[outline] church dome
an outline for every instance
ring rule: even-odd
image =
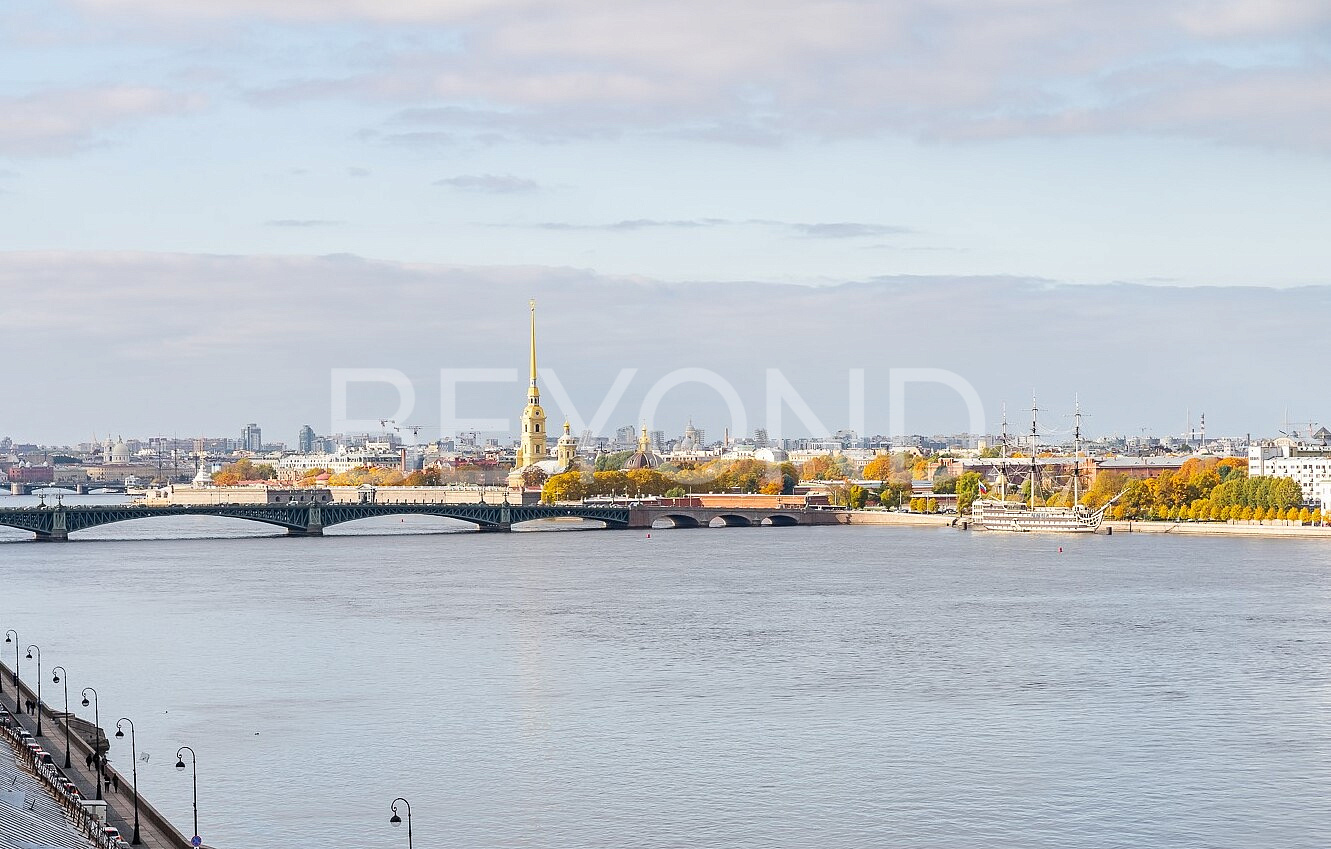
[[[676,447],[676,451],[689,452],[697,450],[697,432],[690,419],[684,433],[683,437]]]
[[[130,450],[127,444],[122,439],[112,447],[110,457],[110,462],[114,464],[128,464],[130,460]]]
[[[626,471],[640,469],[647,469],[656,468],[662,465],[662,458],[651,449],[645,421],[640,432],[638,450],[626,460],[621,469]]]
[[[662,463],[661,458],[650,450],[645,452],[641,451],[636,452],[627,459],[621,468],[626,471],[640,469],[649,469],[659,467]]]

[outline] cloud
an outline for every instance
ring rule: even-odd
[[[314,99],[353,99],[392,111],[373,136],[385,144],[422,148],[523,139],[546,143],[637,134],[772,147],[792,140],[894,135],[937,141],[1133,133],[1331,152],[1331,115],[1326,108],[1331,7],[1325,0],[1102,0],[1096,3],[1067,0],[768,0],[762,3],[716,3],[711,0],[644,0],[609,4],[595,0],[289,0],[75,0],[90,14],[116,20],[229,21],[239,26],[268,25],[298,47],[284,58],[282,84],[258,76],[236,83],[254,103],[278,106]],[[319,46],[330,28],[349,23],[366,27],[371,43],[352,64],[300,59],[303,53],[325,56]]]
[[[629,232],[652,229],[679,229],[684,230],[749,225],[785,229],[796,235],[812,238],[843,239],[905,234],[914,231],[901,226],[851,222],[811,223],[786,222],[767,219],[734,220],[722,218],[670,219],[636,218],[601,224],[592,224],[561,222],[540,222],[529,226],[538,229],[558,231],[586,231]]]
[[[346,170],[347,175],[354,178],[368,177],[372,172],[368,168],[354,166],[350,166]]]
[[[149,117],[186,113],[201,108],[206,101],[200,96],[145,86],[118,85],[77,88],[53,89],[25,95],[0,97],[0,153],[18,156],[37,156],[66,154],[104,142],[103,134],[113,127]]]
[[[333,226],[341,225],[346,222],[333,220],[315,219],[277,219],[264,222],[266,226],[296,228],[311,228]]]
[[[12,314],[25,317],[6,329],[15,350],[39,347],[55,333],[69,343],[45,348],[47,369],[14,369],[6,389],[16,397],[44,397],[47,403],[7,409],[5,431],[37,441],[83,439],[94,426],[131,432],[228,433],[250,419],[290,440],[306,420],[322,430],[328,420],[330,367],[382,367],[402,370],[418,386],[416,421],[436,422],[440,368],[525,368],[526,299],[538,300],[542,365],[556,369],[581,413],[590,418],[621,367],[641,369],[609,425],[632,423],[651,384],[677,368],[708,367],[734,386],[755,426],[762,426],[766,368],[780,368],[826,425],[847,425],[847,368],[866,368],[868,431],[886,429],[888,368],[921,366],[949,369],[974,384],[995,420],[1000,401],[1015,403],[1036,387],[1052,411],[1079,392],[1098,434],[1181,424],[1188,405],[1205,411],[1216,432],[1271,434],[1285,404],[1312,416],[1331,390],[1331,379],[1317,369],[1271,369],[1272,349],[1289,362],[1317,362],[1324,354],[1318,333],[1289,333],[1291,315],[1310,328],[1331,321],[1331,286],[1285,289],[1063,284],[1047,280],[1000,277],[888,277],[817,287],[762,283],[686,283],[602,275],[576,268],[478,267],[380,262],[352,256],[225,256],[86,252],[0,253],[0,289]],[[661,408],[659,426],[678,433],[689,415],[718,434],[727,424],[726,406],[713,391],[679,388]],[[954,432],[966,427],[956,395],[922,396],[908,391],[907,428],[917,432]],[[1096,369],[1087,346],[1087,325],[1113,328],[1116,349],[1149,352],[1168,369]],[[918,333],[884,330],[884,316],[936,317],[945,324],[947,344],[931,344]],[[493,399],[462,414],[516,418],[523,402],[521,383],[496,386]],[[411,321],[357,322],[346,306],[363,302],[366,291]],[[1233,326],[1240,315],[1244,332],[1227,334],[1222,367],[1216,366],[1215,329]],[[473,302],[484,291],[486,308],[459,313],[452,305]],[[121,375],[137,387],[131,398],[105,374]],[[328,329],[346,327],[355,323],[357,345]],[[828,340],[873,340],[858,352]],[[153,334],[126,336],[125,326],[152,326]],[[801,344],[779,344],[796,325]]]
[[[461,175],[434,181],[433,185],[450,187],[468,191],[501,194],[529,193],[538,191],[541,187],[536,181],[511,175],[481,174],[483,175]]]
[[[887,236],[912,232],[908,228],[886,225],[869,224],[852,222],[835,222],[829,223],[803,224],[799,223],[787,225],[796,231],[813,238],[828,238],[832,239]]]
[[[737,222],[721,219],[692,219],[664,220],[640,218],[623,220],[604,224],[584,224],[561,222],[541,222],[530,226],[538,229],[558,231],[573,231],[582,230],[616,232],[627,232],[650,229],[692,229],[731,225]]]

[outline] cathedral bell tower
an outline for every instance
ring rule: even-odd
[[[560,471],[566,471],[574,467],[576,462],[577,440],[572,436],[570,423],[566,421],[563,426],[563,434],[558,440],[556,449],[558,466]]]
[[[521,444],[517,455],[515,468],[519,469],[537,462],[549,459],[547,440],[546,416],[541,406],[537,377],[535,301],[531,299],[529,303],[530,311],[530,381],[527,404],[522,415],[522,427]]]

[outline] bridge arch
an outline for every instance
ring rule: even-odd
[[[147,539],[164,538],[221,537],[266,536],[276,532],[291,532],[297,528],[292,524],[260,517],[206,513],[180,513],[167,516],[139,515],[118,516],[91,522],[83,522],[76,527],[72,521],[67,529],[68,536],[96,540],[117,538],[96,532],[111,527],[163,519],[176,520],[175,527],[169,526],[161,531],[131,532],[137,535],[142,532]]]
[[[667,514],[653,519],[652,528],[696,528],[701,527],[700,521],[696,518],[692,516],[684,514]]]
[[[456,516],[440,515],[415,511],[405,512],[384,512],[326,521],[322,526],[323,532],[331,536],[389,535],[399,532],[407,534],[467,532],[488,527],[486,523]]]
[[[749,518],[742,515],[730,513],[716,515],[708,523],[710,527],[749,527],[755,523]],[[720,525],[716,524],[720,521]]]
[[[785,514],[774,514],[765,518],[759,523],[766,526],[783,527],[796,526],[800,524],[799,520],[796,517]]]
[[[540,530],[575,531],[605,529],[613,527],[612,523],[603,518],[595,517],[569,516],[558,516],[556,517],[539,517],[528,519],[514,519],[511,528],[516,531],[533,531]]]

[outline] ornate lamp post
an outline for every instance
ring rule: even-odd
[[[15,664],[12,678],[15,688],[15,701],[16,707],[21,711],[21,692],[20,688],[19,663],[18,633],[15,630],[11,629],[6,632],[6,636],[5,643],[14,643],[15,659]]]
[[[65,710],[65,751],[64,768],[69,769],[71,765],[70,754],[70,719],[67,674],[63,666],[53,667],[53,683],[59,684],[63,683]],[[64,673],[65,678],[61,679]]]
[[[100,750],[100,737],[101,733],[99,715],[99,702],[98,695],[95,689],[87,686],[82,692],[82,706],[88,707],[90,702],[87,694],[92,693],[92,704],[94,708],[94,735],[93,748],[97,766],[96,799],[100,801],[103,797],[102,784],[103,769],[102,765],[103,761],[102,754]]]
[[[412,849],[412,839],[411,808],[409,803],[405,798],[399,797],[391,803],[392,816],[389,821],[391,826],[400,827],[402,823],[402,819],[398,814],[397,803],[402,802],[406,808],[406,816],[408,840],[408,848]]]
[[[192,844],[196,846],[202,845],[199,835],[197,808],[197,760],[194,750],[188,746],[182,746],[178,751],[178,761],[175,766],[177,770],[183,771],[185,767],[182,754],[187,751],[190,753],[193,776],[193,813],[194,833]]]
[[[34,659],[34,651],[36,652],[37,670],[37,683],[36,732],[35,736],[42,737],[42,710],[41,687],[42,680],[41,670],[40,649],[35,645],[29,645],[27,651],[26,659]]]
[[[135,845],[140,844],[139,811],[139,796],[137,788],[137,765],[136,740],[134,723],[127,718],[120,718],[117,723],[116,737],[123,739],[124,735],[122,728],[122,724],[128,724],[131,730],[130,737],[131,742],[132,776],[134,795],[134,831],[131,843]]]

